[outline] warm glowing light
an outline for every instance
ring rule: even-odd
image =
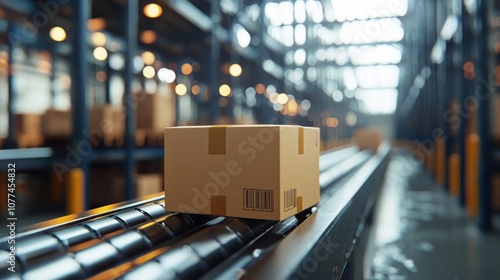
[[[98,47],[94,49],[93,54],[94,58],[98,60],[102,61],[106,59],[108,55],[107,50],[103,47]]]
[[[193,85],[191,90],[194,95],[198,95],[200,92],[200,86],[198,85]]]
[[[91,35],[91,42],[96,46],[104,46],[106,42],[106,36],[102,33],[100,32],[96,32]]]
[[[145,67],[144,67],[142,72],[144,77],[149,79],[154,77],[156,71],[155,70],[152,66],[147,66]]]
[[[182,96],[186,94],[187,93],[187,89],[186,85],[182,84],[177,84],[175,88],[175,91],[177,95]]]
[[[102,18],[92,18],[94,19],[89,19],[87,23],[88,30],[92,32],[103,30],[106,26],[106,21]]]
[[[157,4],[151,3],[152,4],[148,4],[144,7],[143,11],[145,15],[146,16],[150,18],[157,18],[161,15],[163,11],[161,7]]]
[[[39,60],[37,63],[37,68],[43,73],[48,74],[50,73],[52,68],[52,64],[49,62],[45,60]]]
[[[219,87],[219,91],[220,95],[225,97],[229,96],[231,92],[231,89],[228,84],[224,84]]]
[[[339,125],[339,122],[337,118],[327,118],[325,122],[327,127],[335,128],[336,127]]]
[[[464,71],[467,72],[473,72],[475,68],[473,62],[469,61],[465,63],[463,67]]]
[[[291,99],[287,104],[287,107],[290,115],[292,115],[296,114],[298,110],[298,106],[295,100]]]
[[[289,98],[288,97],[285,93],[280,93],[277,97],[277,101],[278,103],[283,105],[287,103]]]
[[[54,27],[51,29],[49,34],[51,38],[52,39],[57,42],[60,42],[65,40],[66,38],[66,33],[64,29],[60,27],[56,26],[58,27]]]
[[[242,67],[238,64],[232,64],[229,68],[229,74],[234,77],[237,77],[241,75],[242,73]]]
[[[255,86],[255,90],[257,94],[263,94],[265,91],[265,85],[261,83],[260,83]]]
[[[102,71],[98,71],[96,74],[96,80],[100,82],[105,82],[107,78],[106,72]]]
[[[185,75],[189,75],[193,72],[193,68],[191,64],[187,63],[186,63],[181,66],[181,72]]]
[[[146,51],[144,52],[143,52],[141,56],[143,60],[146,65],[150,65],[154,63],[155,61],[155,56],[152,52]]]
[[[151,44],[156,41],[157,36],[155,31],[151,30],[146,30],[141,33],[140,38],[141,42],[142,42],[145,44]]]

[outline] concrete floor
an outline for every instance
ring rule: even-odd
[[[455,198],[450,197],[442,188],[436,185],[429,174],[424,170],[423,166],[412,160],[409,155],[403,152],[395,152],[388,169],[386,180],[377,207],[365,257],[364,279],[386,279],[396,280],[427,279],[459,280],[466,279],[500,279],[500,233],[497,231],[486,233],[479,231],[474,222],[458,204]]]

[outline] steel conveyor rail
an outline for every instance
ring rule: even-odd
[[[134,279],[143,273],[150,279],[158,272],[161,279],[199,277],[212,270],[226,259],[234,255],[242,255],[242,251],[258,241],[272,244],[305,221],[308,215],[312,213],[310,209],[281,223],[243,219],[213,217],[207,216],[166,213],[162,205],[162,196],[142,201],[136,201],[130,204],[120,204],[87,212],[82,215],[72,216],[45,223],[20,235],[17,244],[16,256],[21,269],[18,274],[0,275],[27,279],[59,278],[74,279],[84,278],[105,279],[121,277],[128,279]],[[330,159],[340,152],[348,153],[342,150],[321,155],[320,168],[327,171],[334,169],[344,170],[344,175],[362,164],[359,154],[365,154],[367,161],[369,152],[361,152],[338,163]],[[342,176],[342,172],[331,172],[336,180]],[[5,238],[1,249],[6,250]],[[321,189],[328,189],[324,184]]]

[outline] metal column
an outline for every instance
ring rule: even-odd
[[[90,17],[91,2],[85,1],[81,1],[75,0],[73,3],[75,21],[73,45],[72,84],[72,118],[73,122],[72,143],[73,150],[82,154],[80,162],[76,167],[80,167],[83,171],[84,189],[84,204],[85,209],[89,209],[89,203],[88,199],[90,191],[89,184],[90,175],[89,172],[90,166],[88,156],[89,151],[83,151],[83,143],[87,141],[84,134],[88,127],[88,102],[87,91],[88,85],[87,81],[88,75],[88,66],[87,59],[90,53],[87,44],[88,31],[87,26],[87,22]]]
[[[479,203],[478,224],[481,230],[491,230],[491,176],[492,172],[491,159],[491,139],[490,128],[489,99],[494,92],[490,90],[489,83],[489,59],[488,28],[489,24],[488,19],[488,4],[486,0],[480,0],[478,10],[482,28],[479,37],[479,69],[477,77],[481,79],[475,93],[479,103],[478,110],[478,133],[480,137],[480,154],[477,168],[479,169]]]
[[[7,79],[8,89],[8,133],[5,145],[6,148],[14,148],[15,142],[15,135],[14,108],[14,100],[15,92],[13,80],[14,80],[13,74],[12,67],[14,63],[14,56],[13,54],[15,45],[13,41],[9,37],[8,44],[8,75]],[[9,22],[9,32],[11,35],[14,31],[13,22]]]
[[[125,83],[124,101],[125,111],[125,142],[124,146],[125,158],[124,167],[125,189],[125,199],[128,200],[135,198],[134,185],[134,169],[135,163],[134,154],[135,114],[136,102],[132,95],[133,65],[133,60],[136,53],[137,46],[138,6],[138,0],[129,0],[126,6],[124,15],[125,37],[126,44],[125,59],[124,81]]]
[[[218,102],[219,98],[218,90],[219,86],[220,56],[221,49],[220,48],[220,42],[216,34],[217,31],[220,26],[220,8],[218,0],[213,0],[210,5],[210,9],[212,24],[211,32],[210,37],[210,60],[209,67],[210,71],[209,78],[210,88],[211,86],[210,95],[210,122],[213,124],[220,118],[221,112]]]

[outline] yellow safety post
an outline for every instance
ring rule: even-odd
[[[466,206],[470,215],[476,217],[478,213],[479,202],[478,193],[478,165],[480,146],[480,136],[476,133],[472,133],[467,137],[466,142],[466,171]]]
[[[458,197],[460,193],[460,157],[458,153],[454,153],[449,156],[448,176],[449,188],[450,192],[454,197]]]
[[[67,186],[67,202],[68,200],[67,208],[68,214],[72,214],[79,213],[84,211],[84,174],[82,168],[75,168],[70,171],[68,175]]]
[[[436,142],[436,180],[439,185],[444,185],[445,179],[446,174],[445,173],[446,150],[445,149],[446,147],[446,143],[444,139],[438,139]]]

